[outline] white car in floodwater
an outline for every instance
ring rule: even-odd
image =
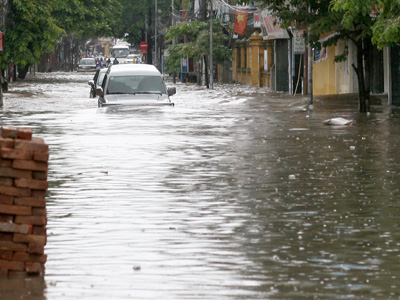
[[[142,106],[173,105],[169,97],[177,92],[175,87],[168,88],[166,87],[161,74],[155,66],[146,64],[120,64],[113,65],[107,70],[101,87],[97,87],[96,94],[99,96],[98,101],[98,107],[121,105],[138,105]]]

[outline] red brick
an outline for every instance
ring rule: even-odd
[[[4,138],[11,138],[13,139],[17,137],[17,128],[13,127],[5,128],[6,127],[1,127],[1,137]]]
[[[15,223],[20,224],[27,224],[43,226],[47,224],[47,218],[43,216],[16,216],[15,219]]]
[[[0,137],[0,148],[14,148],[14,140],[10,138],[6,138]]]
[[[0,232],[0,241],[13,241],[13,233],[5,232]]]
[[[0,277],[7,277],[9,273],[8,269],[4,268],[1,268],[0,266]]]
[[[11,168],[12,164],[12,160],[6,159],[1,159],[0,157],[0,167]]]
[[[46,199],[44,198],[23,197],[18,197],[14,199],[14,204],[19,205],[29,206],[34,207],[38,207],[42,208],[46,206]]]
[[[27,188],[22,188],[7,186],[0,186],[0,194],[2,194],[10,196],[23,197],[27,197],[31,196],[31,190]]]
[[[46,198],[47,194],[48,193],[44,190],[32,190],[32,197],[37,198]]]
[[[43,139],[33,137],[31,141],[21,140],[15,140],[15,144],[14,148],[17,149],[21,149],[34,151],[43,152],[48,152],[48,145],[44,143]]]
[[[0,204],[9,204],[9,205],[13,204],[14,200],[14,197],[13,196],[1,195],[0,196]]]
[[[28,128],[25,128],[21,127],[22,128],[17,128],[17,138],[20,139],[27,140],[31,140],[32,138],[32,129]]]
[[[38,190],[47,190],[48,186],[48,181],[29,179],[22,178],[20,179],[16,179],[15,178],[14,183],[16,187],[24,188],[28,188]]]
[[[6,215],[0,214],[0,222],[4,222],[13,223],[14,219],[14,216],[12,215]]]
[[[13,252],[12,251],[8,251],[0,250],[0,260],[12,260],[13,256]]]
[[[47,172],[39,171],[33,171],[32,177],[34,178],[32,179],[41,180],[47,180]]]
[[[21,178],[25,178],[29,179],[32,178],[32,171],[22,170],[16,170],[12,168],[4,167],[2,168],[0,168],[0,177],[6,177]]]
[[[18,224],[3,222],[1,222],[0,225],[0,231],[5,232],[9,232],[20,233],[25,234],[32,233],[33,229],[33,227],[32,225],[22,224]]]
[[[40,245],[45,245],[46,243],[46,236],[38,235],[27,234],[23,234],[15,233],[14,236],[13,241],[19,243],[24,243]]]
[[[26,278],[28,276],[27,272],[23,271],[16,271],[10,270],[8,273],[8,278]]]
[[[47,163],[43,162],[34,161],[30,160],[23,160],[15,159],[12,164],[12,168],[20,170],[42,171],[47,171],[48,167]]]
[[[27,262],[26,265],[26,269],[25,269],[28,274],[37,273],[42,273],[43,271],[43,267],[41,263],[35,262]]]
[[[31,254],[23,252],[15,252],[13,258],[13,260],[21,262],[36,262],[45,263],[47,260],[47,255],[45,254]]]
[[[9,241],[0,241],[0,250],[13,251],[17,251],[24,252],[27,250],[27,246],[26,244],[16,243]]]
[[[45,249],[44,245],[29,244],[27,252],[31,254],[44,254],[44,249]]]
[[[25,268],[25,264],[21,261],[16,261],[0,260],[0,268],[5,269],[19,271],[23,271]]]
[[[35,216],[45,216],[47,215],[47,211],[46,208],[32,208],[32,215]]]
[[[0,185],[8,186],[12,186],[13,184],[13,179],[9,177],[0,177]]]
[[[45,235],[45,236],[47,235],[47,231],[46,227],[42,226],[33,226],[33,231],[31,232],[35,235]]]
[[[23,206],[11,205],[0,204],[0,213],[6,214],[17,215],[31,216],[32,214],[32,208],[27,206]]]
[[[33,160],[38,161],[44,162],[48,162],[49,158],[49,153],[47,152],[41,152],[35,151],[33,154]]]
[[[0,151],[0,158],[11,159],[20,159],[31,160],[33,157],[33,151],[27,151],[19,149],[13,149],[5,148],[1,148]]]

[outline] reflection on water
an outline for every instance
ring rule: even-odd
[[[315,109],[309,114],[304,110],[305,99],[269,93],[261,89],[238,86],[221,86],[210,92],[194,86],[178,85],[173,107],[142,108],[97,108],[97,101],[89,97],[88,74],[41,74],[41,78],[35,86],[19,83],[1,112],[3,126],[29,126],[49,144],[51,153],[49,177],[51,184],[48,200],[48,232],[46,276],[38,294],[30,299],[288,299],[398,299],[400,295],[398,282],[400,246],[399,225],[399,117],[379,105],[371,115],[361,116],[356,113],[357,105],[352,99],[344,103],[339,99],[315,99]],[[321,121],[338,115],[355,119],[355,125],[348,127],[325,127]],[[23,92],[36,96],[21,98]]]

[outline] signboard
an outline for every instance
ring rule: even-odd
[[[142,54],[146,54],[148,49],[148,43],[144,41],[140,42],[139,46]]]
[[[260,18],[260,23],[263,35],[263,39],[265,40],[284,39],[289,39],[289,35],[286,29],[282,29],[274,16],[271,15],[268,9],[265,9],[261,11]]]
[[[294,54],[304,54],[305,52],[305,46],[304,31],[300,31],[296,30],[294,31],[293,32],[293,48]]]
[[[320,49],[314,48],[314,62],[317,63],[327,59],[328,57],[328,49],[324,47]]]

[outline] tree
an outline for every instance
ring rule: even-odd
[[[373,58],[372,51],[372,28],[376,20],[371,16],[376,0],[332,0],[332,11],[340,13],[341,19],[341,24],[343,28],[340,30],[346,34],[342,37],[352,40],[357,45],[357,67],[353,63],[353,67],[357,75],[359,91],[359,112],[370,112],[370,83]]]
[[[337,32],[332,37],[323,43],[323,46],[335,45],[340,40],[349,40],[355,43],[357,50],[357,65],[352,65],[358,79],[359,95],[359,112],[368,112],[370,109],[370,74],[372,59],[372,45],[371,41],[374,19],[371,15],[371,9],[375,0],[263,0],[264,4],[267,5],[274,15],[281,21],[282,27],[287,28],[295,26],[300,29],[306,29],[310,44],[314,47],[321,47],[319,40],[322,34]],[[343,53],[335,58],[337,62],[347,59],[347,48]]]
[[[207,75],[208,63],[206,58],[210,50],[210,41],[209,22],[199,21],[186,21],[178,24],[167,29],[166,32],[167,41],[171,42],[175,39],[179,39],[179,43],[175,45],[171,45],[168,49],[170,53],[174,52],[174,54],[168,58],[167,63],[172,66],[176,66],[180,65],[180,57],[190,57],[194,59],[200,59],[204,60]],[[213,20],[213,57],[215,61],[222,62],[231,58],[232,52],[228,44],[229,36],[229,32],[224,28],[219,20]],[[206,84],[208,87],[208,78],[206,75]],[[187,37],[187,41],[186,43],[182,37]],[[177,71],[175,68],[173,71]]]
[[[112,36],[113,31],[117,24],[119,15],[123,8],[118,0],[53,0],[52,3],[53,10],[52,15],[56,21],[58,26],[63,29],[65,33],[59,44],[63,48],[65,64],[70,64],[70,70],[73,70],[73,65],[79,56],[88,39],[93,39],[104,36]]]
[[[154,47],[155,38],[154,36],[155,16],[156,18],[155,9],[155,5],[154,1],[142,0],[119,0],[123,8],[118,16],[118,23],[116,24],[114,32],[117,37],[124,37],[129,43],[138,47],[140,42],[145,41],[147,33],[148,51],[148,63],[152,60],[151,54]],[[162,33],[161,28],[167,27],[170,22],[171,6],[171,0],[157,0],[158,9],[157,20],[159,34]],[[158,45],[163,45],[163,36],[158,36]]]
[[[372,28],[373,34],[372,41],[377,44],[378,48],[383,48],[383,46],[391,46],[398,43],[400,39],[400,3],[395,0],[380,0],[374,7],[373,12],[373,16],[376,16],[376,21]]]
[[[54,47],[57,41],[60,37],[63,31],[57,24],[56,20],[52,16],[52,6],[50,2],[45,2],[38,0],[12,0],[9,4],[9,8],[6,20],[6,35],[4,45],[4,51],[1,56],[2,60],[2,68],[4,68],[12,61],[17,65],[22,66],[31,65],[38,62],[42,54],[54,51]]]

